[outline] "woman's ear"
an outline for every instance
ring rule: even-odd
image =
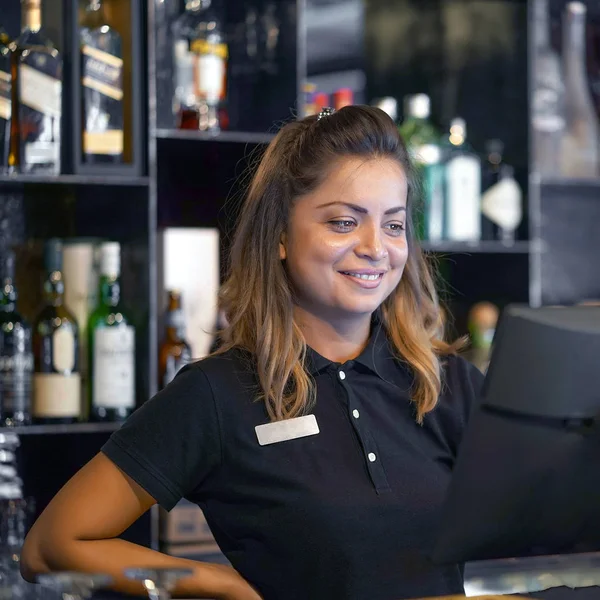
[[[282,233],[280,239],[279,246],[279,250],[280,260],[286,260],[287,256],[286,247],[286,237],[285,233]]]

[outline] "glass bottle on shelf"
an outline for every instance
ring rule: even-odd
[[[565,78],[565,106],[566,128],[561,147],[561,175],[568,177],[596,177],[600,174],[599,155],[599,130],[598,117],[591,96],[586,69],[586,39],[585,32],[587,6],[581,2],[568,2],[563,17],[563,70]]]
[[[82,119],[83,137],[82,141],[83,161],[88,164],[101,163],[121,163],[123,159],[123,137],[124,119],[123,96],[123,57],[121,36],[107,21],[102,0],[86,0],[80,23],[81,56],[82,66]]]
[[[179,370],[191,360],[191,348],[185,338],[185,319],[181,302],[181,293],[177,290],[172,290],[167,293],[169,298],[166,318],[165,337],[161,345],[159,352],[159,389],[166,387],[173,379]]]
[[[423,209],[421,213],[415,215],[415,232],[418,238],[433,241],[438,241],[442,238],[443,218],[443,176],[442,157],[439,132],[430,121],[430,97],[425,94],[417,94],[404,97],[404,118],[399,127],[400,133],[405,142],[419,177],[423,184]]]
[[[11,53],[9,45],[10,41],[9,36],[0,24],[0,174],[4,173],[7,167],[10,133],[11,99],[11,68],[10,61]]]
[[[223,127],[222,105],[226,98],[226,83],[227,63],[229,52],[218,13],[212,0],[186,0],[185,11],[173,24],[174,88],[174,110],[178,128],[217,132]]]
[[[0,256],[0,282],[2,286],[0,293],[0,425],[9,426],[29,425],[31,418],[31,392],[33,369],[32,338],[32,331],[30,326],[24,318],[17,312],[16,303],[18,296],[14,283],[15,269],[15,256],[11,250]]]
[[[121,251],[120,244],[116,242],[104,242],[100,247],[100,260],[98,305],[89,317],[88,329],[90,419],[96,421],[117,421],[126,419],[135,407],[135,331],[127,312],[122,304],[120,279],[121,267]]]
[[[8,168],[10,172],[32,173],[39,172],[58,174],[60,169],[62,94],[62,58],[53,43],[46,35],[42,28],[41,13],[41,0],[21,0],[23,9],[23,28],[15,43],[11,58],[11,77],[13,89],[11,108],[11,124]]]
[[[445,207],[444,211],[445,227],[445,239],[450,241],[475,242],[480,241],[481,231],[481,163],[479,158],[471,149],[467,141],[466,122],[461,118],[456,118],[451,121],[450,132],[448,139],[445,169]]]
[[[531,146],[534,169],[542,176],[556,176],[559,172],[561,142],[565,126],[564,103],[565,92],[562,72],[559,57],[552,47],[550,39],[550,18],[548,0],[533,0],[533,15],[534,27],[533,31],[532,104],[532,139]]]
[[[79,367],[79,330],[75,316],[64,306],[64,283],[62,273],[62,241],[54,238],[47,241],[44,248],[44,261],[46,276],[43,285],[44,306],[36,318],[33,329],[34,375],[33,381],[34,387],[32,408],[33,420],[38,423],[72,423],[81,419],[81,385]]]

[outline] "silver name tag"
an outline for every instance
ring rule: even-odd
[[[255,429],[259,444],[262,446],[303,437],[319,434],[319,428],[315,417],[313,414],[256,426]]]

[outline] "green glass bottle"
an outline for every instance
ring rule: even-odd
[[[43,286],[44,305],[37,317],[33,329],[34,372],[33,421],[40,423],[70,423],[78,421],[81,416],[81,384],[79,368],[79,331],[75,316],[63,305],[64,293],[64,284],[62,274],[62,242],[58,239],[52,239],[46,242],[44,250],[44,260],[46,276]]]
[[[28,425],[30,421],[31,405],[31,389],[33,369],[32,340],[32,333],[30,325],[16,310],[17,293],[14,283],[15,259],[13,251],[9,251],[0,258],[0,280],[1,284],[0,295],[0,424],[6,426]]]
[[[120,245],[115,242],[106,242],[100,245],[100,272],[98,305],[91,315],[88,323],[89,375],[89,383],[90,419],[96,421],[117,421],[126,419],[135,407],[135,330],[121,301],[120,268]]]

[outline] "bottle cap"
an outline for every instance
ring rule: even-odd
[[[353,96],[353,91],[349,88],[340,88],[333,93],[333,105],[335,110],[339,110],[345,106],[352,105],[354,101]]]
[[[424,94],[416,94],[405,97],[405,111],[406,115],[414,118],[427,119],[430,115],[430,99],[428,95]]]
[[[44,264],[47,272],[49,273],[62,270],[62,252],[63,246],[62,241],[58,238],[53,238],[46,241],[44,248]]]
[[[120,276],[120,244],[117,242],[106,242],[100,245],[100,271],[101,275],[116,277]]]
[[[388,114],[393,121],[396,121],[398,117],[398,104],[396,99],[392,97],[381,97],[383,98],[378,98],[373,101],[372,105],[379,108]]]

